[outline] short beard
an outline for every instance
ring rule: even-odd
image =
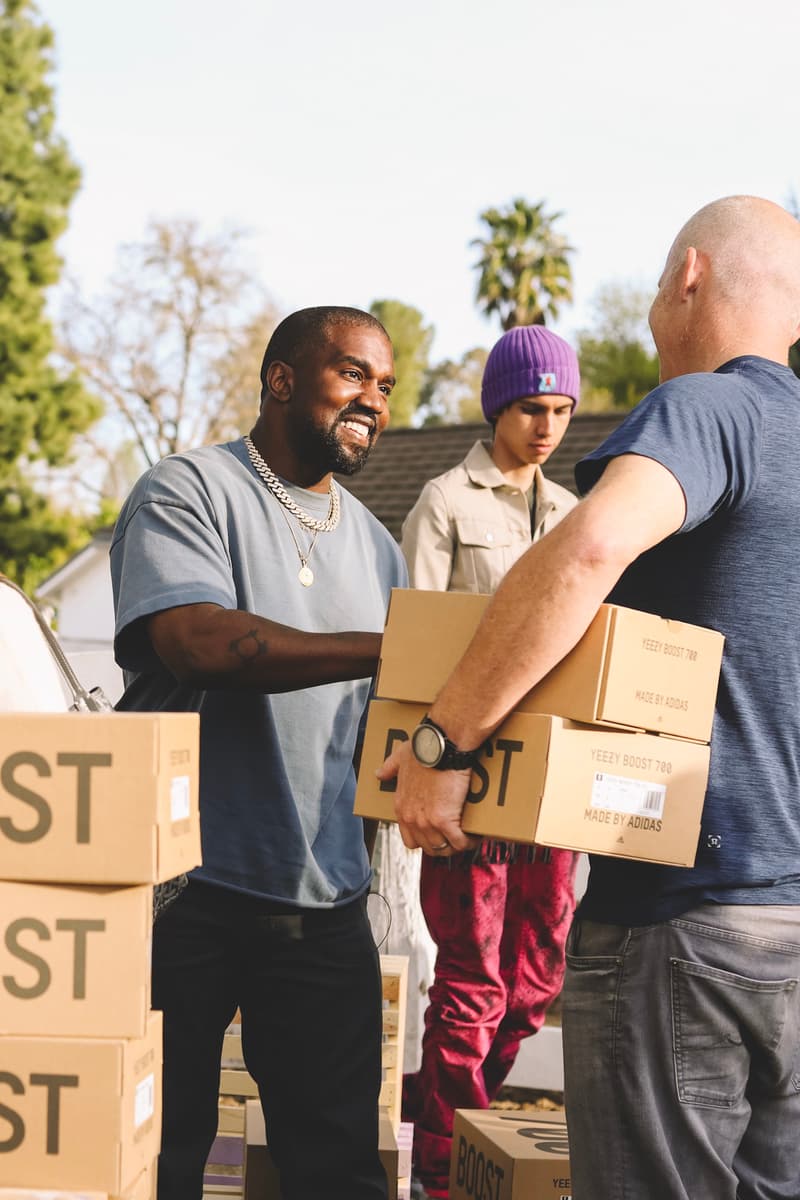
[[[375,442],[376,434],[374,426],[369,443],[365,446],[347,449],[338,441],[337,426],[357,409],[349,410],[344,409],[330,429],[322,431],[306,419],[294,431],[295,450],[306,464],[322,476],[331,472],[347,476],[355,475],[364,467]]]

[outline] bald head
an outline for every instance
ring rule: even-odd
[[[710,203],[694,214],[679,232],[670,250],[651,317],[654,335],[660,335],[672,360],[678,350],[686,363],[682,370],[711,369],[740,354],[757,354],[786,363],[789,347],[800,335],[800,222],[778,205],[756,196],[731,196]]]
[[[720,299],[752,305],[754,293],[795,313],[795,325],[800,318],[800,223],[783,208],[769,201],[754,196],[731,196],[710,203],[693,215],[679,233],[670,251],[667,263],[667,270],[683,260],[689,247],[694,247],[710,261]]]

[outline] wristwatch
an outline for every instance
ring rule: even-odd
[[[414,756],[421,765],[439,770],[458,770],[474,767],[481,747],[468,751],[460,750],[447,737],[443,730],[426,714],[411,735],[411,745]]]

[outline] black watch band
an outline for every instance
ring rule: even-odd
[[[460,770],[474,767],[481,747],[466,751],[459,749],[446,735],[439,725],[426,715],[422,719],[412,734],[411,745],[415,757],[422,765],[439,770]]]

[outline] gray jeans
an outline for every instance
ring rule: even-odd
[[[800,1184],[800,907],[706,905],[656,925],[632,928],[576,920],[569,936],[563,1004],[565,1082],[574,1200],[799,1200]]]

